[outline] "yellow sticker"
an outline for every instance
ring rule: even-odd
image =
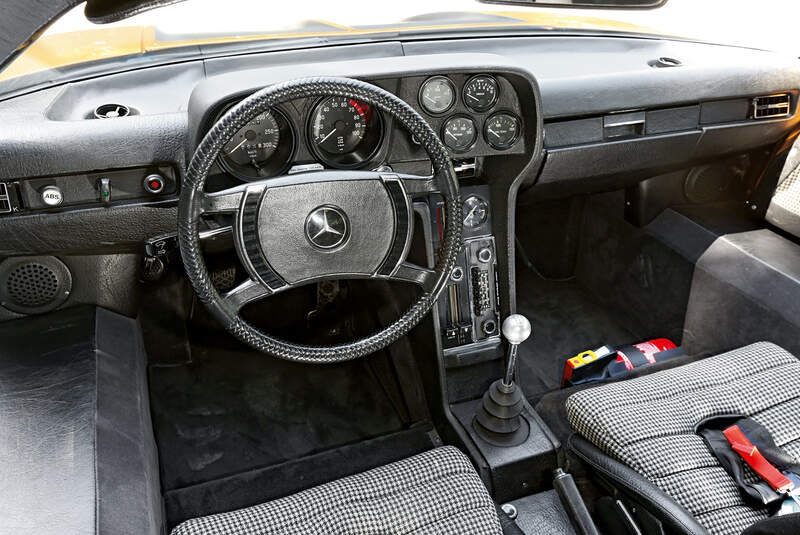
[[[570,364],[571,363],[573,368],[577,368],[592,362],[598,358],[595,352],[590,350],[579,354],[575,357],[569,359]]]

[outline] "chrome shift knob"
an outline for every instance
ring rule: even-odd
[[[520,314],[514,314],[507,317],[502,324],[502,333],[511,345],[518,345],[525,341],[531,334],[531,325],[528,319],[524,316]]]

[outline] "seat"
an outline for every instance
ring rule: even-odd
[[[171,535],[231,535],[292,534],[359,535],[426,534],[449,535],[478,534],[499,535],[503,533],[494,503],[468,459],[455,447],[441,447],[418,455],[359,474],[351,476],[267,503],[230,512],[188,520],[176,526]]]
[[[580,437],[571,437],[570,446],[578,456],[631,496],[636,496],[673,531],[688,533],[737,534],[768,516],[766,511],[745,501],[737,486],[695,431],[696,424],[713,415],[742,414],[756,420],[769,430],[778,446],[797,459],[800,455],[800,360],[774,344],[761,342],[673,369],[633,379],[582,390],[570,396],[566,403],[567,418]],[[747,477],[758,478],[750,470]]]

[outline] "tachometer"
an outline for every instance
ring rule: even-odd
[[[310,142],[312,150],[321,161],[335,167],[345,168],[358,166],[371,157],[379,146],[381,137],[380,115],[374,111],[372,107],[366,103],[346,97],[329,97],[319,102],[313,111],[310,122]]]
[[[469,79],[465,85],[463,91],[463,99],[465,104],[471,109],[478,112],[482,112],[487,111],[493,107],[497,100],[499,91],[497,82],[493,77],[486,75],[478,75]]]
[[[446,146],[456,152],[466,152],[473,146],[477,138],[477,129],[475,123],[470,117],[458,115],[450,118],[444,123],[442,133],[442,140]]]
[[[262,113],[250,121],[235,134],[225,145],[221,151],[219,160],[225,170],[241,179],[248,180],[258,179],[276,175],[284,169],[292,155],[294,147],[294,136],[287,119],[278,110],[270,110]]]

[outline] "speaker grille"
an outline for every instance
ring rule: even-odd
[[[0,301],[5,308],[21,314],[33,314],[46,312],[56,308],[65,302],[71,290],[72,282],[71,275],[67,267],[59,259],[52,257],[24,257],[4,260],[0,265]]]
[[[37,263],[30,263],[19,266],[10,272],[6,281],[7,291],[9,298],[18,304],[27,307],[39,307],[55,299],[59,286],[58,278],[54,271],[47,266]]]

